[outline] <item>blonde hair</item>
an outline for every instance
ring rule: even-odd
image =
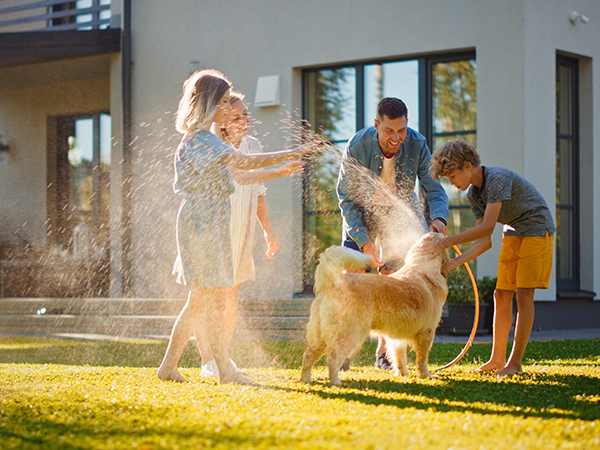
[[[474,147],[474,146],[463,140],[454,140],[448,142],[433,155],[430,164],[430,173],[433,178],[438,180],[454,170],[463,170],[465,162],[470,162],[473,166],[477,167],[481,165],[480,157]]]
[[[232,104],[236,101],[239,101],[246,106],[245,103],[245,95],[239,92],[235,91],[232,90],[230,93],[230,104]]]
[[[209,69],[195,72],[184,82],[183,89],[183,94],[181,99],[176,117],[176,130],[183,134],[189,133],[200,129],[205,128],[211,124],[219,106],[220,102],[223,97],[231,87],[230,83],[222,73],[215,70]]]

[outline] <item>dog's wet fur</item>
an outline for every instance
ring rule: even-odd
[[[387,349],[395,375],[408,375],[407,362],[407,344],[413,349],[416,355],[416,367],[421,377],[431,377],[427,367],[429,354],[448,291],[445,268],[448,257],[446,250],[434,256],[419,246],[423,237],[411,246],[406,256],[404,265],[390,276],[364,273],[345,273],[344,270],[360,270],[369,267],[368,257],[361,252],[338,246],[330,247],[321,255],[315,274],[315,289],[316,297],[311,307],[310,319],[307,328],[307,339],[308,345],[303,357],[301,382],[310,383],[312,367],[323,355],[327,356],[330,383],[340,385],[339,370],[344,360],[356,352],[371,332],[385,336]],[[427,233],[439,237],[438,233]]]

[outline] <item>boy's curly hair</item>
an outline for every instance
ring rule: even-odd
[[[475,149],[474,146],[463,140],[454,140],[448,142],[433,155],[429,168],[432,178],[438,180],[446,175],[446,174],[455,170],[463,170],[465,162],[469,162],[474,166],[480,166],[481,161],[479,155]]]

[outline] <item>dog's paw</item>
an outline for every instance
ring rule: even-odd
[[[300,382],[306,384],[310,384],[312,382],[312,378],[309,374],[309,376],[303,376],[300,378]]]
[[[420,378],[429,379],[436,379],[440,377],[437,375],[433,375],[427,372],[428,373],[420,374],[419,376]]]

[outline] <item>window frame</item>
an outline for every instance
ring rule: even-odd
[[[419,132],[426,138],[431,152],[435,151],[431,146],[433,142],[433,81],[432,70],[435,63],[476,60],[476,53],[475,49],[459,51],[417,56],[393,57],[349,63],[343,63],[304,68],[302,72],[302,119],[307,120],[310,106],[309,85],[308,80],[309,74],[325,70],[333,70],[343,68],[354,68],[355,72],[355,132],[369,126],[365,121],[365,67],[375,64],[382,64],[409,61],[418,61]],[[307,281],[310,276],[306,271],[307,261],[308,217],[315,214],[340,214],[339,210],[315,211],[307,210],[310,176],[305,171],[302,182],[302,198],[303,202],[302,225],[302,262],[302,269],[303,289],[297,296],[312,295],[312,284]],[[450,209],[464,209],[468,205],[450,205]],[[468,131],[463,134],[477,134],[477,128]],[[454,132],[452,135],[462,134]]]
[[[561,265],[559,243],[556,243],[556,287],[558,295],[562,292],[571,292],[580,291],[581,274],[580,259],[580,178],[579,174],[580,136],[579,103],[579,59],[556,53],[555,69],[558,73],[559,66],[568,66],[571,70],[571,109],[571,134],[559,133],[557,120],[555,134],[556,150],[555,155],[557,155],[559,144],[559,139],[570,139],[572,144],[571,149],[571,174],[570,179],[572,183],[570,187],[571,195],[571,203],[567,205],[560,203],[557,195],[556,204],[557,228],[556,237],[560,239],[560,209],[570,209],[572,213],[572,248],[571,263],[572,277],[567,278],[561,277],[559,272]],[[556,85],[559,82],[557,73]],[[555,109],[558,111],[558,101]]]

